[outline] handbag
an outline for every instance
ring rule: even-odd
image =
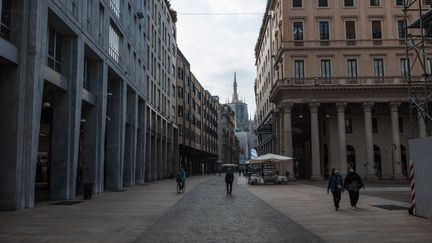
[[[358,181],[354,181],[349,185],[348,189],[349,191],[353,191],[358,192],[361,186],[359,182]]]

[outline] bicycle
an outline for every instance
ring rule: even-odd
[[[185,191],[185,183],[183,183],[180,181],[177,182],[177,188],[176,186],[177,193],[184,193]]]

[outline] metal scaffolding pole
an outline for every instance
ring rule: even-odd
[[[431,80],[432,74],[432,55],[431,51],[432,37],[432,16],[431,1],[419,0],[405,0],[403,9],[404,17],[404,28],[405,46],[407,65],[407,77],[406,77],[409,89],[410,116],[411,118],[411,137],[414,137],[414,128],[413,117],[417,118],[417,116],[413,116],[413,111],[415,115],[420,111],[421,116],[425,121],[427,130],[430,130],[430,125],[432,125],[432,116],[430,106],[432,98],[432,84]],[[422,77],[420,78],[412,76],[413,68],[419,65],[421,68]]]

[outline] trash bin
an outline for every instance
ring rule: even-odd
[[[86,200],[90,200],[92,198],[93,184],[94,183],[84,183],[83,188],[83,193],[84,195],[83,199]]]

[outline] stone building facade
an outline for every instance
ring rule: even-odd
[[[235,114],[229,105],[225,104],[218,105],[218,125],[219,123],[218,132],[218,166],[218,170],[221,170],[220,166],[223,164],[239,164],[240,154],[240,147],[239,142],[234,132],[235,128]]]
[[[211,96],[210,92],[203,88],[192,72],[188,61],[179,49],[178,51],[177,62],[177,123],[179,132],[178,136],[179,146],[179,160],[180,166],[183,166],[189,174],[201,174],[202,172],[209,173],[214,171],[216,167],[217,153],[218,152],[217,145],[218,136],[217,132],[218,128],[217,111],[219,104],[219,100]]]
[[[270,151],[294,157],[294,168],[288,168],[298,177],[315,179],[319,180],[329,175],[331,168],[339,168],[344,175],[349,167],[354,167],[360,175],[370,180],[385,179],[403,179],[407,177],[408,138],[427,136],[425,123],[415,110],[409,108],[407,77],[409,64],[414,62],[415,56],[406,57],[405,48],[404,16],[402,10],[403,1],[341,1],[269,0],[256,50],[256,62],[257,70],[256,89],[259,127],[268,138],[264,147]],[[413,80],[420,80],[423,74],[420,65],[414,65],[411,74]],[[418,17],[413,14],[409,18],[413,21]],[[430,66],[431,61],[427,60],[426,65]]]
[[[167,3],[163,1],[102,0],[75,1],[55,0],[0,0],[1,11],[0,58],[0,145],[2,153],[0,160],[0,209],[12,209],[31,208],[41,199],[60,200],[74,199],[83,189],[85,183],[93,184],[93,193],[100,193],[107,190],[119,191],[125,187],[165,178],[173,173],[176,151],[175,98],[176,72],[176,28],[169,14]]]

